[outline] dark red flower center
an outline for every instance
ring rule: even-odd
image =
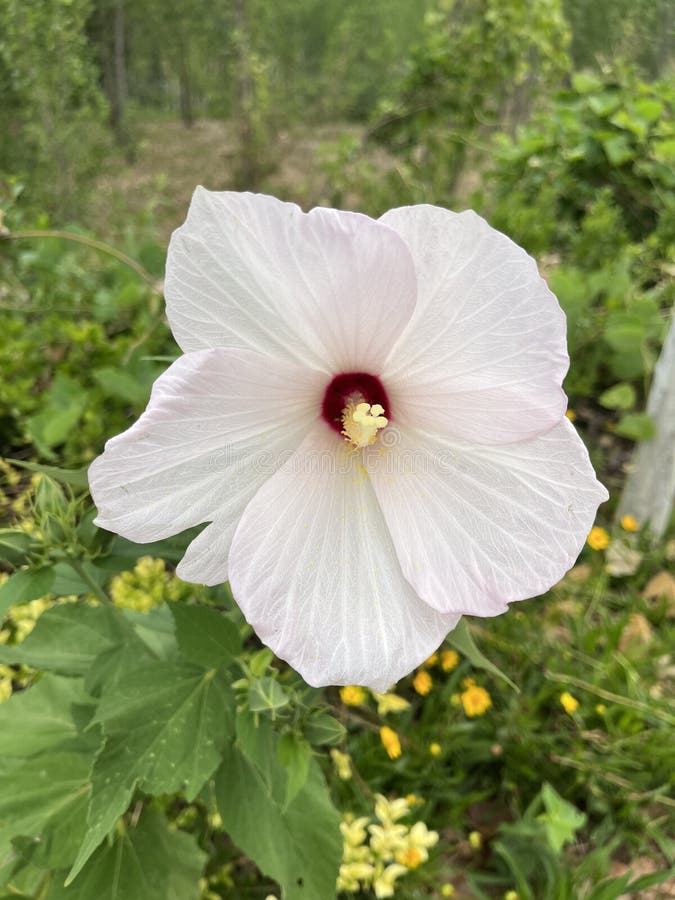
[[[384,415],[391,419],[391,413],[388,396],[382,383],[378,377],[367,373],[359,372],[341,374],[334,377],[327,387],[322,404],[322,418],[339,434],[343,433],[342,414],[351,398],[371,405],[380,404],[384,409]]]

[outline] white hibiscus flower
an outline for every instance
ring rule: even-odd
[[[425,660],[464,614],[490,616],[502,613],[510,602],[543,593],[573,565],[607,491],[596,481],[586,450],[564,413],[567,401],[560,385],[568,367],[564,316],[531,257],[473,212],[454,213],[427,205],[390,210],[378,222],[364,215],[318,208],[305,215],[296,205],[259,195],[196,190],[186,223],[174,233],[169,248],[166,283],[167,315],[183,354],[155,383],[147,410],[128,431],[110,440],[88,473],[100,526],[138,542],[155,541],[207,522],[176,570],[183,580],[213,585],[229,579],[236,601],[263,642],[298,670],[311,685],[364,684],[380,692]]]

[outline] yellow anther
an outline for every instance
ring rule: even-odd
[[[388,420],[383,414],[385,409],[379,404],[370,405],[366,402],[356,402],[351,399],[342,414],[343,429],[342,433],[356,448],[367,447],[376,441],[379,430],[387,426]]]

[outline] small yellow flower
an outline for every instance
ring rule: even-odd
[[[348,706],[358,706],[364,704],[366,700],[366,692],[361,686],[353,685],[348,685],[341,688],[339,692],[342,702]]]
[[[415,690],[419,695],[424,696],[428,695],[432,688],[433,684],[432,676],[425,669],[420,669],[415,676],[412,683]]]
[[[479,831],[473,831],[468,835],[469,842],[472,848],[477,851],[481,849],[482,845],[482,837]]]
[[[353,848],[361,846],[365,841],[367,837],[366,827],[370,819],[366,816],[355,818],[350,814],[346,814],[339,825],[345,847]]]
[[[377,899],[392,897],[395,891],[395,881],[408,871],[405,866],[396,863],[392,863],[386,867],[383,871],[373,882],[373,889]]]
[[[455,888],[452,884],[448,882],[443,884],[440,889],[441,896],[444,898],[450,898],[454,896],[456,892]]]
[[[570,420],[568,421],[573,422],[576,420],[577,416],[576,412],[572,409],[571,408],[566,411],[565,416]]]
[[[370,834],[370,848],[375,855],[384,861],[391,859],[400,851],[405,849],[408,845],[406,839],[408,831],[407,827],[403,824],[395,824],[390,822],[384,825],[370,825],[368,829]]]
[[[405,800],[409,807],[419,804],[423,802],[417,795],[413,793],[406,794]]]
[[[382,823],[386,825],[397,821],[408,814],[410,805],[407,798],[395,798],[390,800],[382,794],[375,794],[375,805],[374,809],[377,819]]]
[[[519,895],[516,891],[512,890],[510,890],[504,894],[504,900],[519,900]]]
[[[598,703],[595,708],[595,712],[599,715],[604,715],[606,712],[606,708],[605,704],[601,703]]]
[[[394,760],[400,757],[402,752],[400,740],[396,732],[388,726],[384,726],[380,728],[380,739],[389,757]]]
[[[460,695],[460,700],[466,715],[471,718],[481,716],[492,706],[492,701],[490,695],[487,690],[482,687],[475,684],[472,679],[465,679],[464,684],[464,689]]]
[[[560,696],[559,700],[565,711],[567,713],[571,715],[579,708],[579,701],[569,692],[565,691]]]
[[[627,515],[622,516],[620,520],[621,527],[626,531],[631,532],[636,532],[640,530],[640,525],[636,519],[630,514],[625,514]]]
[[[392,713],[402,712],[410,706],[409,702],[404,698],[394,693],[390,693],[380,694],[375,692],[371,692],[377,703],[377,709],[378,715],[383,716]]]
[[[449,672],[455,669],[459,662],[459,655],[455,650],[449,649],[451,650],[444,650],[441,654],[441,667],[444,672]]]
[[[403,850],[399,851],[396,856],[396,861],[409,869],[416,869],[423,861],[423,857],[421,851],[415,847],[408,847]]]
[[[606,549],[610,543],[610,537],[607,531],[603,528],[595,525],[591,530],[587,538],[587,542],[591,549],[598,551]]]
[[[441,754],[442,750],[441,745],[437,742],[432,742],[429,746],[429,751],[432,756],[437,757]]]
[[[350,780],[352,776],[351,756],[347,753],[343,753],[337,749],[331,749],[330,754],[336,773],[341,780]]]
[[[435,652],[425,661],[424,665],[428,667],[433,667],[437,665],[439,660],[439,656],[437,652]]]

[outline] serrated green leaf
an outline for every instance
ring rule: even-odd
[[[253,712],[267,712],[279,709],[287,705],[290,701],[290,697],[277,681],[274,677],[269,676],[254,680],[249,688],[248,697],[249,709]]]
[[[9,840],[20,837],[43,840],[50,833],[51,855],[61,856],[58,866],[68,865],[85,833],[90,770],[97,742],[92,734],[80,750],[75,747],[51,750],[33,757],[11,771],[0,774],[0,848]],[[70,831],[64,834],[60,824],[65,818],[71,822]],[[62,840],[54,847],[54,833]]]
[[[0,662],[25,664],[36,668],[68,675],[81,675],[87,671],[95,659],[105,650],[134,638],[134,633],[120,612],[109,606],[92,607],[85,603],[68,603],[55,606],[45,611],[25,641],[16,647],[7,647],[0,645]]]
[[[15,605],[26,603],[44,596],[49,592],[54,580],[54,568],[50,566],[44,566],[37,569],[16,571],[0,588],[0,621],[3,618],[9,608]]]
[[[233,732],[233,697],[223,676],[179,661],[158,661],[143,665],[122,675],[113,689],[104,690],[94,720],[101,724],[105,738],[105,744],[94,765],[87,834],[68,879],[72,881],[127,807],[137,786],[148,793],[170,793],[183,790],[189,800],[193,799],[218,766],[224,745]]]
[[[199,881],[206,858],[192,836],[180,831],[170,829],[163,815],[149,808],[143,814],[137,826],[117,834],[112,842],[99,848],[74,883],[67,887],[63,883],[63,877],[56,877],[45,900],[198,900],[200,893]]]
[[[565,843],[571,842],[579,829],[583,827],[587,818],[585,814],[581,812],[573,805],[560,796],[550,784],[545,783],[542,788],[541,795],[546,811],[537,817],[538,821],[544,825],[548,841],[555,853],[559,853]]]
[[[630,383],[620,383],[613,386],[602,393],[599,398],[599,402],[604,408],[611,409],[628,410],[634,407],[636,400],[636,394],[635,389]]]
[[[344,726],[332,716],[327,713],[322,712],[311,716],[304,724],[304,733],[307,740],[313,745],[334,744],[340,743],[346,735],[346,730]]]
[[[469,659],[473,666],[490,672],[503,680],[516,692],[520,693],[518,686],[482,653],[476,645],[470,633],[466,617],[462,617],[454,630],[450,632],[446,639],[454,648]]]
[[[47,673],[31,688],[12,695],[6,702],[0,705],[0,756],[29,757],[65,741],[75,738],[82,723],[81,709],[92,702],[84,690],[82,679],[61,677]],[[81,714],[76,714],[79,706]]]
[[[216,668],[230,665],[241,650],[242,644],[237,627],[220,613],[208,607],[176,603],[170,606],[175,623],[177,641],[180,652],[187,660],[208,668]]]
[[[285,810],[304,786],[308,778],[310,761],[312,756],[311,749],[307,743],[291,732],[287,732],[279,737],[278,746],[279,759],[286,771],[286,789],[284,801]]]
[[[339,816],[332,804],[318,765],[311,759],[306,784],[289,805],[285,808],[286,774],[278,759],[276,739],[268,720],[262,720],[256,729],[251,716],[239,716],[237,725],[247,734],[240,734],[238,741],[227,749],[215,783],[218,806],[225,828],[234,842],[256,863],[263,873],[280,883],[284,900],[334,900],[336,891],[335,884],[342,853],[342,842],[339,830]]]

